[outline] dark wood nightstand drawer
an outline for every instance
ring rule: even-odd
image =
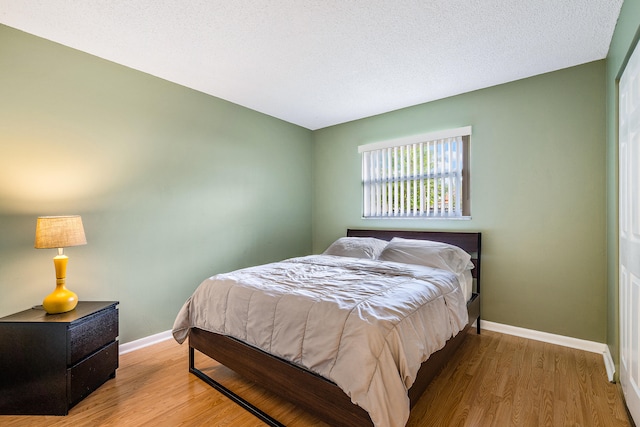
[[[115,377],[115,371],[118,366],[118,342],[116,341],[111,343],[86,359],[69,369],[69,373],[67,376],[69,383],[68,387],[69,393],[69,405],[72,406],[84,398],[110,378]]]
[[[76,363],[83,358],[99,349],[110,342],[115,340],[118,335],[118,313],[116,308],[112,308],[100,311],[90,317],[83,319],[81,323],[76,326],[72,325],[69,329],[69,346],[67,364],[72,365]]]

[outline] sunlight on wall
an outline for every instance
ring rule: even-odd
[[[18,137],[4,135],[2,139],[2,155],[0,159],[0,211],[6,213],[28,213],[41,215],[59,213],[72,201],[75,209],[88,209],[96,206],[101,195],[129,180],[134,171],[130,166],[132,159],[136,159],[135,145],[123,146],[121,150],[110,147],[101,150],[98,144],[87,143],[85,137],[59,131],[45,135],[40,132],[24,133]]]

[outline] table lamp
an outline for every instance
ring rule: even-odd
[[[35,248],[42,249],[58,248],[58,255],[53,258],[56,275],[56,289],[45,298],[42,304],[47,313],[52,314],[62,313],[73,310],[76,306],[78,301],[77,295],[66,288],[65,283],[68,258],[63,252],[65,247],[83,245],[87,243],[81,219],[78,215],[72,216],[43,216],[37,218],[35,241]]]

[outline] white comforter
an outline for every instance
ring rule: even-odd
[[[173,330],[174,338],[181,343],[185,340],[191,327],[232,336],[315,372],[334,382],[348,394],[352,401],[368,411],[375,426],[404,426],[408,420],[410,407],[407,391],[414,381],[421,363],[467,324],[466,301],[455,274],[442,270],[397,263],[320,255],[313,255],[217,275],[205,280],[183,306],[176,319]]]

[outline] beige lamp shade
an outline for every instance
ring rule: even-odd
[[[41,248],[45,249],[52,248],[61,248],[88,244],[87,243],[81,218],[78,214],[71,216],[45,216],[37,218],[35,241],[35,248]]]

